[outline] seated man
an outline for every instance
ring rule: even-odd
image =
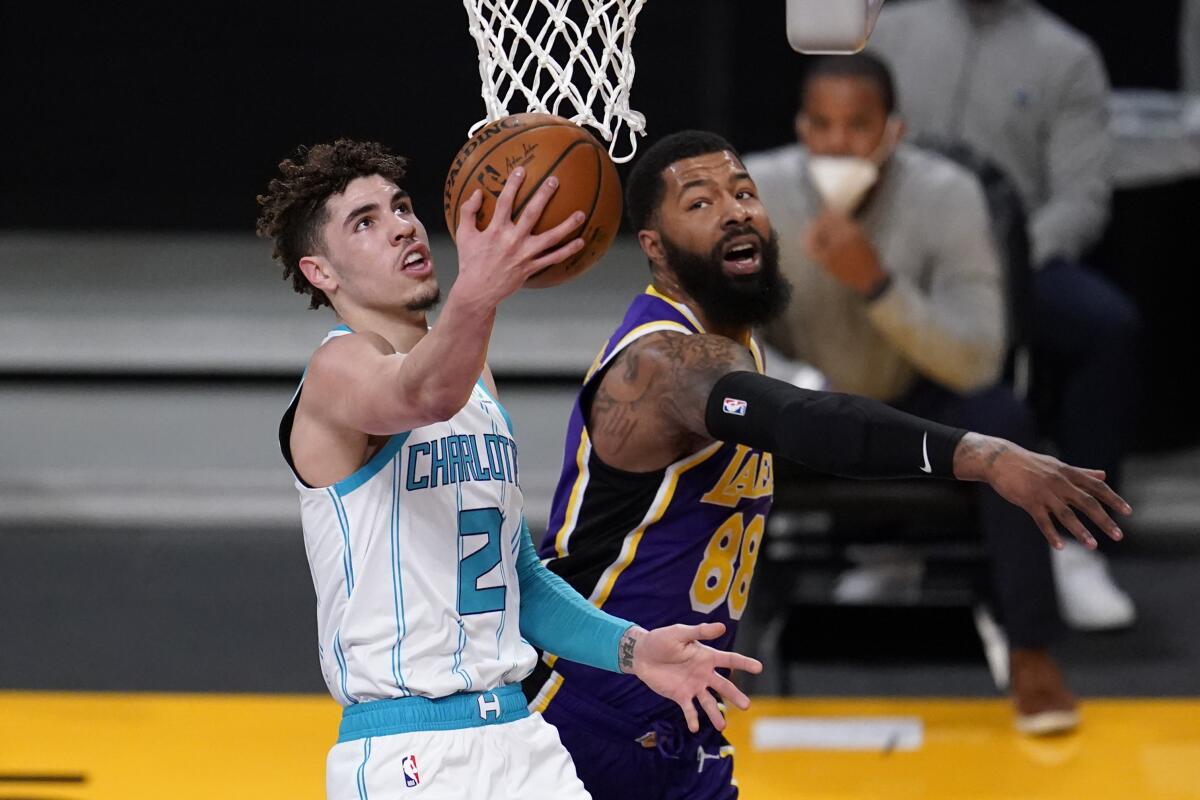
[[[1030,445],[1034,437],[1031,415],[1008,387],[997,383],[1005,347],[1002,279],[981,189],[974,177],[950,161],[898,143],[904,125],[896,115],[894,86],[886,66],[871,55],[824,58],[812,64],[802,87],[797,129],[802,143],[747,157],[746,164],[780,232],[781,264],[796,291],[789,309],[765,329],[767,340],[787,356],[803,360],[824,373],[833,390],[869,396],[910,413]],[[1048,551],[1037,540],[1032,521],[986,487],[980,487],[981,527],[991,558],[995,596],[1009,636],[1011,685],[1020,728],[1034,733],[1073,727],[1077,718],[1072,712],[1076,704],[1047,649],[1060,629]]]
[[[1137,397],[1139,315],[1130,298],[1080,260],[1101,237],[1108,217],[1112,188],[1108,160],[1112,148],[1108,130],[1108,78],[1095,44],[1030,0],[917,0],[885,6],[873,35],[870,48],[891,64],[904,103],[906,120],[917,137],[961,142],[1003,169],[1019,190],[1027,212],[1033,253],[1034,359],[1038,367],[1035,407],[1065,460],[1104,470],[1113,486],[1120,492],[1120,469]],[[1118,628],[1132,624],[1136,615],[1132,599],[1111,581],[1103,555],[1068,546],[1053,561],[1064,619],[1075,628],[1091,630]]]

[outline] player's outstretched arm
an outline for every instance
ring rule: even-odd
[[[1028,512],[1051,545],[1061,549],[1062,542],[1053,525],[1054,519],[1089,549],[1097,544],[1075,513],[1080,510],[1111,538],[1118,541],[1123,534],[1106,509],[1127,515],[1132,508],[1105,483],[1101,472],[1076,468],[1003,439],[966,432],[898,411],[884,404],[852,395],[808,391],[751,372],[730,373],[716,382],[706,404],[706,428],[715,438],[744,442],[826,472],[853,477],[940,477],[986,482],[1007,500]]]
[[[759,661],[737,653],[718,650],[701,643],[721,636],[726,629],[722,623],[715,622],[698,625],[677,624],[648,631],[639,627],[630,628],[620,641],[620,665],[623,672],[633,674],[655,692],[677,703],[683,711],[689,730],[699,732],[699,720],[695,704],[699,704],[718,731],[725,729],[725,719],[719,707],[716,695],[744,710],[750,706],[750,699],[717,669],[740,670],[756,674],[762,671],[762,665]]]
[[[1097,546],[1093,537],[1077,517],[1075,510],[1082,511],[1113,540],[1121,540],[1124,534],[1105,509],[1111,509],[1123,515],[1132,514],[1132,507],[1106,484],[1104,471],[1070,466],[1050,456],[1030,451],[1004,439],[969,432],[960,441],[955,450],[953,468],[955,479],[987,482],[998,494],[1030,514],[1049,543],[1057,549],[1063,549],[1063,542],[1054,525],[1055,520],[1090,549]]]
[[[1007,441],[937,424],[859,396],[806,390],[754,373],[746,350],[725,336],[656,334],[634,343],[608,369],[594,398],[588,421],[594,450],[609,465],[630,471],[659,469],[713,441],[732,441],[765,450],[823,472],[857,478],[939,477],[988,482],[1000,495],[1029,513],[1052,546],[1062,547],[1055,520],[1089,548],[1097,545],[1075,513],[1080,510],[1113,540],[1123,535],[1107,510],[1129,515],[1131,507],[1105,484],[1102,472],[1077,468]]]

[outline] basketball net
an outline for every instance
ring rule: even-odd
[[[523,100],[527,111],[553,114],[594,129],[609,145],[609,154],[620,164],[633,158],[639,135],[644,135],[645,117],[629,107],[629,91],[636,71],[631,48],[636,18],[646,0],[463,0],[469,19],[469,29],[478,46],[483,98],[488,116],[471,126],[469,136],[491,121],[510,115],[510,102]],[[620,128],[624,127],[628,136],[628,152],[617,155]]]

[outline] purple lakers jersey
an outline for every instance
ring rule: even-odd
[[[563,468],[553,502],[549,527],[538,551],[549,567],[599,608],[649,629],[679,623],[724,622],[728,631],[711,646],[728,650],[746,605],[773,492],[772,455],[745,446],[717,442],[654,473],[629,473],[607,466],[593,453],[586,424],[587,409],[608,365],[631,343],[650,333],[671,332],[687,335],[706,332],[690,309],[649,288],[633,301],[624,319],[590,368],[569,422]],[[526,686],[533,710],[543,710],[562,687],[639,716],[650,716],[672,705],[635,678],[560,660],[547,653]],[[748,344],[760,372],[764,368],[758,345],[751,339]]]

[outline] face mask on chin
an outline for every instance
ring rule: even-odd
[[[869,190],[878,182],[881,165],[891,156],[899,136],[898,120],[888,120],[884,135],[878,147],[869,157],[816,155],[809,155],[808,174],[826,207],[848,214],[856,209]]]
[[[845,213],[852,211],[878,180],[878,167],[871,160],[854,156],[821,156],[815,155],[810,157],[808,165],[809,176],[826,207]]]

